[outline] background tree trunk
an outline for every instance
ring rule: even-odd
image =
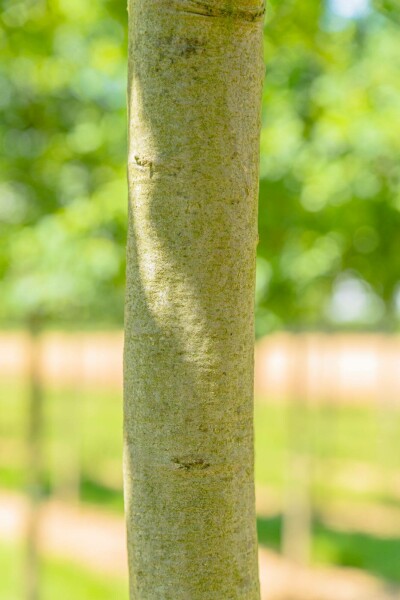
[[[33,315],[28,321],[29,333],[29,384],[27,436],[27,479],[29,502],[27,521],[25,569],[25,594],[26,600],[39,600],[40,594],[40,568],[39,529],[40,508],[43,492],[43,462],[42,458],[43,430],[43,387],[41,371],[41,348],[39,338],[41,330],[41,319]]]
[[[292,345],[291,362],[291,386],[287,409],[287,431],[288,459],[285,506],[283,516],[282,539],[282,554],[292,562],[304,566],[308,566],[310,559],[312,535],[312,450],[312,413],[310,409],[309,384],[309,345],[307,338],[297,335]]]
[[[259,599],[253,470],[253,303],[257,233],[257,212],[260,112],[263,71],[262,42],[263,6],[254,1],[131,0],[129,8],[129,221],[125,356],[125,496],[127,517],[131,599],[139,600],[226,600],[231,599],[255,600]]]

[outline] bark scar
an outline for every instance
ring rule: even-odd
[[[154,166],[152,161],[144,158],[142,158],[135,154],[134,158],[135,164],[140,167],[143,167],[148,169],[150,173],[150,178],[153,176]]]
[[[210,467],[210,463],[201,458],[189,460],[187,459],[185,460],[177,458],[174,458],[172,461],[175,465],[178,470],[191,471],[204,470]]]
[[[179,164],[170,160],[168,163],[151,159],[131,153],[128,158],[128,170],[131,172],[137,172],[148,175],[150,179],[157,175],[160,176],[170,176],[175,177],[178,175],[182,168]],[[133,178],[132,174],[130,178]]]
[[[235,19],[245,21],[252,22],[263,19],[265,12],[265,3],[254,7],[233,7],[228,5],[219,7],[210,4],[210,3],[203,0],[189,0],[186,2],[177,2],[176,8],[182,12],[201,16],[227,18]]]

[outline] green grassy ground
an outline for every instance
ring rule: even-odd
[[[324,406],[306,411],[302,406],[293,411],[279,404],[257,402],[255,414],[256,442],[256,481],[274,497],[284,497],[293,456],[309,454],[311,458],[308,474],[311,480],[309,494],[316,510],[335,501],[383,507],[400,508],[400,460],[400,414],[383,412],[370,407],[349,408]],[[48,494],[60,491],[78,468],[81,500],[121,513],[123,509],[121,461],[122,437],[122,401],[119,394],[105,390],[46,390],[44,440],[44,490]],[[396,537],[382,538],[355,531],[337,531],[327,526],[315,516],[313,530],[313,556],[316,562],[358,567],[393,581],[400,581],[400,540]],[[16,381],[0,384],[0,410],[3,418],[0,423],[0,486],[23,490],[25,481],[24,434],[26,427],[26,388]],[[281,536],[281,517],[265,518],[261,515],[259,519],[259,537],[262,544],[279,549]],[[62,579],[63,568],[55,566],[49,572]],[[99,593],[96,598],[109,598]]]
[[[399,584],[400,580],[400,538],[396,536],[388,537],[350,531],[338,531],[315,519],[313,525],[312,559],[315,564],[334,565],[340,567],[350,567],[360,569],[382,579]],[[282,529],[282,514],[270,518],[258,517],[257,524],[259,543],[279,552],[280,548]]]
[[[41,568],[41,600],[72,600],[70,598],[86,600],[128,600],[127,582],[116,578],[107,578],[91,574],[76,566],[62,561],[44,559]],[[23,580],[21,576],[23,563],[23,555],[22,548],[16,545],[8,546],[0,543],[0,563],[1,567],[0,588],[0,599],[5,600],[21,600],[24,596]]]
[[[388,440],[382,415],[373,408],[320,408],[309,411],[307,421],[303,410],[298,411],[296,419],[290,416],[288,409],[278,404],[258,402],[255,413],[256,443],[256,478],[258,482],[279,490],[285,482],[290,452],[310,452],[314,458],[314,467],[318,475],[316,485],[336,495],[354,495],[354,488],[339,483],[332,475],[332,464],[338,469],[356,463],[376,473],[382,473],[382,465],[386,464],[389,471],[400,472],[400,413],[390,415],[391,427],[394,433]],[[60,463],[67,471],[74,465],[79,466],[83,497],[94,501],[98,492],[100,502],[120,506],[113,493],[121,489],[122,400],[119,394],[100,390],[47,390],[45,401],[44,453],[45,457],[44,476],[48,488],[56,486]],[[22,486],[24,481],[24,435],[26,428],[26,388],[16,381],[0,384],[0,407],[2,418],[0,422],[0,469],[2,485],[13,488]],[[367,481],[364,488],[360,484],[359,497],[374,497],[381,491],[368,488]],[[324,477],[324,465],[327,471]]]

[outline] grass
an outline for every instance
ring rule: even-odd
[[[305,410],[300,410],[295,417],[282,405],[257,402],[255,414],[256,444],[256,478],[258,483],[280,489],[284,485],[290,452],[311,452],[318,463],[317,489],[328,494],[368,497],[379,495],[379,491],[373,489],[357,492],[331,477],[333,460],[337,471],[347,463],[359,463],[378,472],[385,461],[393,471],[400,470],[400,436],[392,435],[390,440],[386,439],[384,429],[380,428],[380,415],[374,409],[366,407],[354,408],[330,407],[308,410],[306,419]],[[121,455],[122,451],[122,400],[120,394],[104,390],[46,390],[45,403],[44,454],[46,458],[44,477],[47,487],[56,486],[60,471],[80,467],[83,497],[93,500],[93,490],[97,487],[104,503],[104,489],[108,491],[111,504],[115,504],[115,492],[121,489],[122,481]],[[24,483],[24,450],[23,441],[26,429],[26,388],[22,382],[11,381],[0,384],[0,408],[2,416],[0,427],[0,472],[3,484],[13,488],[21,488]],[[400,412],[392,417],[392,431],[400,431]],[[296,418],[300,429],[308,429],[308,436],[304,435],[304,431],[296,433]]]
[[[309,474],[312,482],[310,494],[317,507],[338,500],[354,504],[360,502],[383,506],[400,507],[400,493],[394,486],[385,486],[383,465],[387,470],[387,480],[400,475],[400,412],[385,414],[371,407],[345,407],[323,406],[306,409],[299,404],[295,411],[278,403],[257,402],[255,411],[256,481],[279,497],[285,489],[292,457],[309,453],[312,457]],[[121,458],[122,450],[122,400],[120,394],[106,390],[48,389],[45,395],[45,422],[43,440],[45,462],[43,472],[43,489],[45,494],[55,493],[78,469],[81,500],[121,514],[123,510]],[[315,520],[313,531],[313,547],[315,561],[362,568],[387,579],[400,582],[400,541],[396,538],[375,538],[361,533],[336,531]],[[0,476],[1,486],[23,491],[25,483],[24,439],[26,428],[27,391],[22,381],[0,382]],[[66,593],[65,597],[124,598],[123,593],[107,597],[107,583],[101,583],[102,592],[96,590],[97,583],[79,573],[73,576],[73,567],[53,562],[45,580],[47,598],[55,597],[59,600],[65,598],[54,591],[63,579],[76,580],[76,586],[81,585],[78,591]],[[280,547],[281,520],[259,518],[260,542],[276,549]],[[5,587],[13,572],[11,567],[1,585]],[[94,586],[92,591],[85,593],[85,586]],[[5,591],[0,597],[8,599]]]
[[[378,577],[393,582],[400,583],[400,538],[395,536],[389,538],[370,535],[358,532],[336,531],[314,518],[313,527],[313,539],[312,552],[314,561],[321,564],[334,564],[341,567],[350,567],[365,570]],[[279,551],[282,534],[282,514],[269,518],[258,517],[257,527],[259,543],[274,550]]]
[[[280,490],[285,487],[291,456],[305,454],[311,456],[310,474],[312,479],[312,491],[315,498],[342,498],[351,501],[379,501],[394,505],[400,502],[400,497],[392,495],[380,487],[383,477],[383,465],[387,470],[389,477],[400,472],[400,436],[396,434],[400,429],[400,412],[391,415],[393,436],[386,438],[379,426],[380,415],[371,407],[332,407],[328,410],[321,408],[292,412],[285,406],[258,402],[256,406],[255,416],[256,482]],[[350,472],[350,476],[344,476]]]
[[[72,564],[62,561],[44,558],[41,564],[41,600],[69,600],[73,598],[104,600],[128,600],[127,582],[118,578],[109,578],[92,574]],[[21,575],[23,564],[23,550],[20,546],[0,544],[0,563],[1,567],[0,588],[0,599],[5,600],[19,600],[24,597],[24,583]]]
[[[382,417],[376,410],[367,407],[353,408],[324,407],[294,412],[281,405],[257,402],[255,411],[256,455],[256,479],[258,483],[271,487],[278,491],[284,486],[291,454],[307,452],[313,455],[314,491],[320,496],[381,500],[384,494],[388,502],[395,504],[399,500],[376,488],[375,483],[356,489],[344,482],[340,475],[343,466],[359,464],[378,474],[385,461],[393,472],[400,471],[400,436],[393,434],[389,440],[380,424]],[[122,478],[121,458],[122,448],[122,400],[120,394],[104,390],[48,389],[45,395],[44,455],[46,459],[43,476],[45,489],[56,488],[69,471],[80,470],[82,498],[91,502],[98,501],[115,509],[122,508],[121,494]],[[9,381],[0,384],[0,408],[2,416],[0,427],[0,474],[3,486],[18,489],[23,487],[25,478],[24,439],[26,428],[27,391],[23,382]],[[400,431],[400,413],[391,416],[393,432]]]

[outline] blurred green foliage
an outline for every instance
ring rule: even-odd
[[[274,2],[270,6],[265,38],[266,80],[263,104],[263,125],[261,147],[260,220],[258,322],[258,333],[265,333],[273,327],[309,327],[358,325],[365,327],[393,327],[396,322],[396,297],[398,292],[400,239],[397,233],[400,225],[400,138],[397,134],[400,123],[400,38],[397,26],[381,12],[364,10],[358,19],[345,19],[334,12],[342,3],[332,2],[324,8],[320,2]]]
[[[1,316],[3,321],[34,316],[61,321],[68,319],[77,323],[102,320],[121,323],[124,270],[124,247],[126,226],[125,139],[126,6],[120,2],[77,0],[6,0],[2,2],[1,67],[0,75],[2,120],[1,118],[2,160],[0,203],[1,239],[0,274],[4,291]]]
[[[265,28],[266,79],[263,106],[256,310],[258,336],[277,328],[350,327],[395,328],[399,307],[400,201],[400,43],[397,2],[378,0],[374,3],[312,0],[269,0]],[[125,4],[115,0],[2,0],[1,5],[0,130],[2,154],[0,181],[0,272],[2,300],[0,322],[13,323],[38,315],[53,322],[122,324],[126,211],[125,153],[126,122],[125,103],[127,17]]]

